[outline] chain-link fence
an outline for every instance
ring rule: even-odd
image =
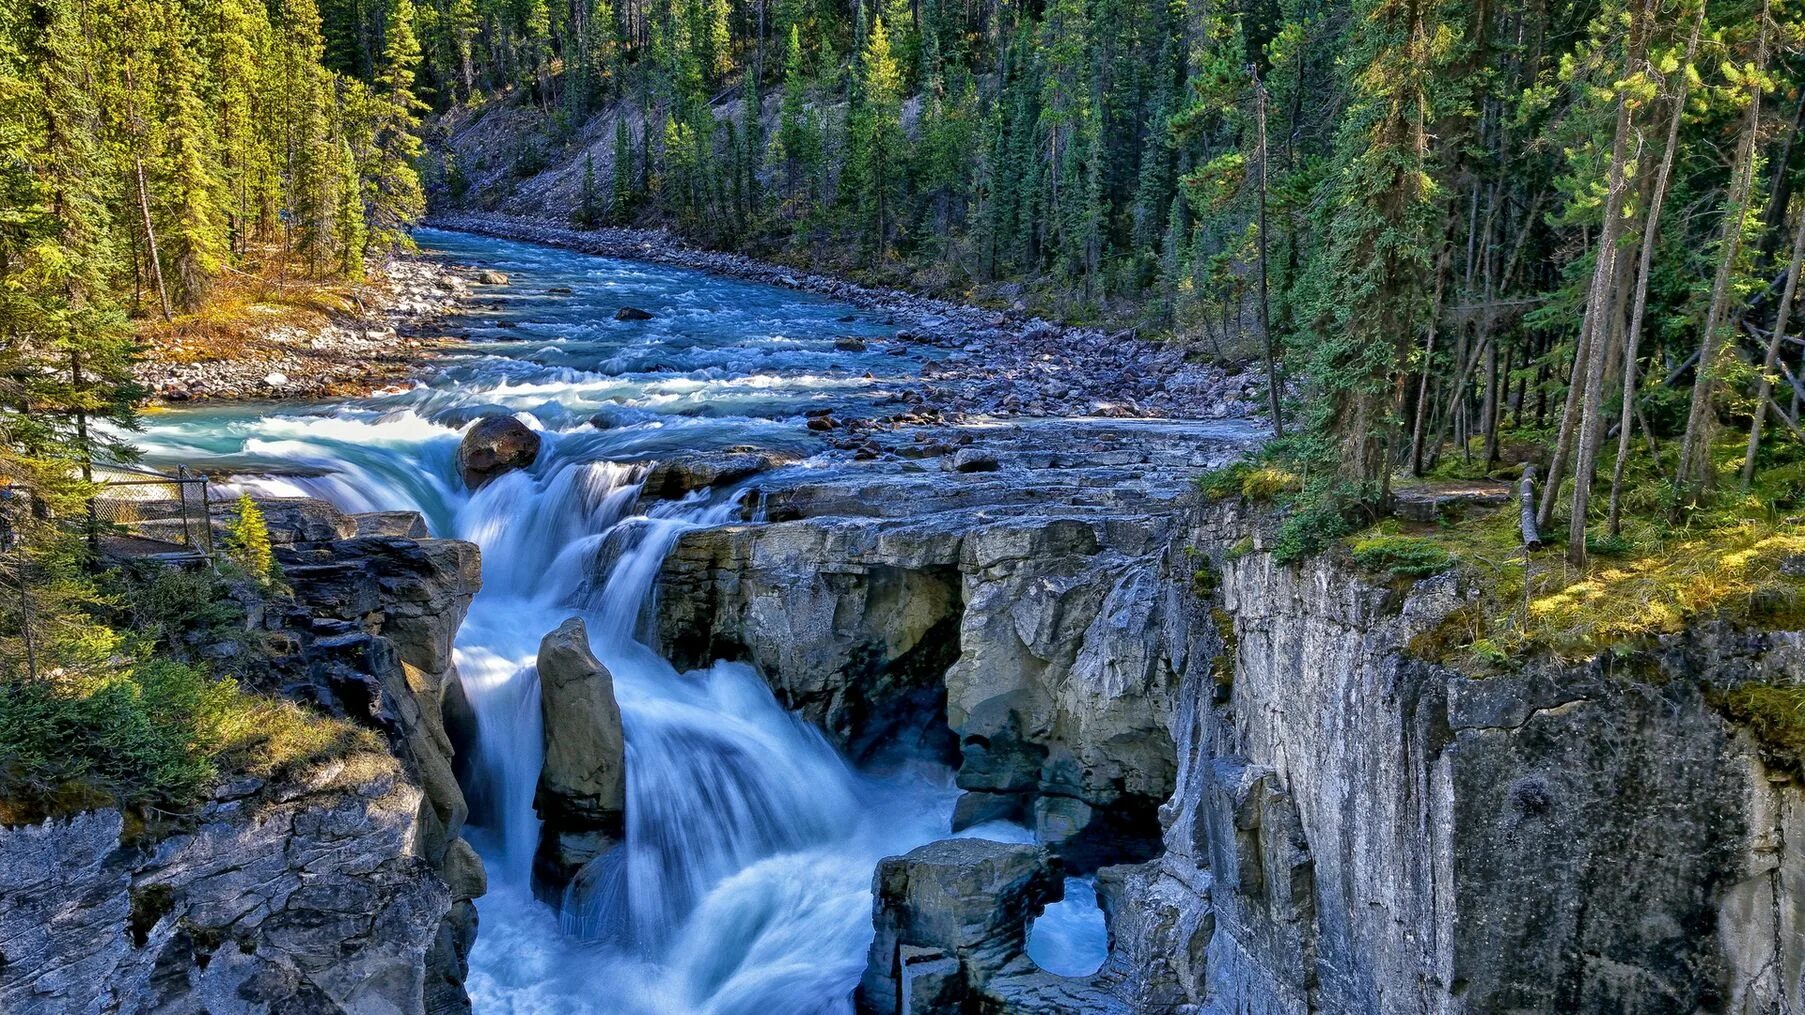
[[[102,551],[123,556],[213,556],[213,541],[208,506],[208,479],[179,466],[173,474],[126,466],[105,466],[94,469],[94,480],[98,489],[91,503],[97,536]]]

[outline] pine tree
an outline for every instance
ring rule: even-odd
[[[792,217],[797,217],[800,205],[808,198],[803,187],[821,158],[821,137],[807,104],[808,79],[801,47],[798,26],[791,25],[786,46],[785,75],[777,131],[773,143],[773,159],[783,169],[786,197],[790,204]]]
[[[1353,98],[1338,134],[1330,205],[1334,212],[1327,243],[1313,265],[1314,308],[1309,331],[1297,337],[1298,352],[1308,359],[1313,392],[1308,402],[1308,432],[1291,440],[1292,454],[1307,476],[1318,510],[1291,516],[1285,550],[1291,553],[1312,548],[1317,540],[1338,530],[1332,519],[1352,505],[1378,503],[1386,497],[1397,422],[1396,393],[1407,353],[1428,317],[1426,279],[1431,275],[1438,192],[1429,127],[1436,115],[1436,69],[1445,64],[1453,42],[1441,21],[1440,0],[1362,0],[1355,4],[1356,33],[1349,68]]]
[[[602,215],[592,154],[585,154],[584,170],[579,192],[578,208],[572,218],[575,223],[586,228],[590,228],[600,223]]]
[[[637,191],[633,139],[624,113],[616,121],[613,156],[610,168],[610,219],[617,223],[625,223],[630,217]]]
[[[222,266],[227,252],[226,227],[219,210],[224,202],[211,152],[202,103],[197,91],[199,68],[190,56],[187,41],[172,34],[165,58],[164,76],[168,83],[170,115],[168,126],[169,145],[166,189],[171,207],[171,227],[164,231],[178,305],[189,308],[199,305]]]
[[[225,544],[226,555],[238,568],[260,585],[268,586],[274,577],[275,565],[272,544],[265,517],[260,507],[248,493],[242,493],[237,501],[235,517],[226,535]]]

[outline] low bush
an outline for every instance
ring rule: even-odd
[[[245,691],[233,680],[212,678],[198,666],[157,659],[92,677],[61,673],[0,684],[0,798],[10,820],[112,803],[127,806],[182,807],[200,797],[223,770],[272,775],[298,765],[376,744],[370,733],[347,723],[305,711],[296,704]]]
[[[1396,535],[1379,535],[1355,541],[1352,551],[1355,561],[1368,570],[1386,572],[1399,577],[1420,578],[1446,571],[1454,565],[1456,559],[1445,548],[1431,539]]]

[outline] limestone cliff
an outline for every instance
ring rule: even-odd
[[[1147,1004],[1206,1003],[1213,1012],[1775,1012],[1797,1009],[1805,938],[1800,936],[1801,794],[1795,775],[1770,765],[1757,741],[1713,707],[1719,693],[1747,681],[1798,683],[1805,675],[1801,635],[1699,627],[1646,648],[1574,665],[1538,662],[1504,675],[1473,677],[1412,656],[1408,644],[1465,600],[1454,578],[1426,579],[1402,595],[1331,559],[1285,568],[1258,549],[1257,526],[1231,508],[1205,512],[1192,537],[1220,561],[1221,604],[1232,623],[1232,682],[1213,706],[1196,678],[1175,737],[1181,749],[1178,788],[1165,813],[1167,853],[1154,865],[1122,875],[1134,906],[1158,916],[1137,955]],[[1225,553],[1254,529],[1255,552]]]
[[[859,751],[903,729],[910,744],[936,745],[941,723],[956,737],[961,820],[1022,819],[1069,867],[1097,872],[1113,953],[1091,981],[1048,986],[972,968],[957,942],[915,935],[872,961],[875,991],[903,990],[899,963],[921,963],[921,998],[962,983],[964,1002],[1033,1012],[1046,992],[1134,1009],[1249,1013],[1772,1012],[1799,1010],[1804,951],[1799,777],[1718,708],[1726,691],[1748,682],[1805,681],[1802,635],[1706,626],[1581,664],[1525,661],[1501,674],[1472,675],[1412,654],[1410,643],[1470,600],[1452,576],[1395,587],[1333,556],[1285,567],[1264,551],[1269,512],[1240,503],[1206,504],[1184,481],[1197,469],[1142,433],[1119,444],[1080,426],[1047,443],[1017,430],[979,438],[1000,468],[976,475],[929,468],[762,476],[757,501],[774,521],[688,533],[667,563],[661,587],[660,634],[683,662],[728,654],[752,661],[782,696]],[[911,877],[962,885],[970,872],[927,857]],[[914,918],[886,910],[885,877],[878,878],[878,925]]]

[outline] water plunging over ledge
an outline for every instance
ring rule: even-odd
[[[491,875],[467,982],[478,1012],[737,1013],[756,1015],[847,1011],[872,932],[870,886],[875,861],[947,834],[954,794],[946,771],[904,762],[880,777],[852,770],[817,730],[784,711],[752,669],[730,662],[680,674],[642,639],[658,569],[682,531],[737,515],[736,492],[704,493],[638,513],[639,461],[745,444],[809,455],[821,448],[801,424],[806,410],[829,406],[842,415],[863,413],[912,367],[909,361],[836,339],[886,334],[884,322],[809,295],[521,244],[427,231],[421,239],[441,256],[507,271],[514,280],[457,323],[471,334],[429,387],[317,409],[226,407],[154,414],[141,441],[152,459],[220,462],[262,493],[318,496],[349,510],[419,510],[435,535],[471,539],[483,548],[484,585],[457,640],[457,668],[479,723],[468,833]],[[535,658],[541,638],[570,615],[586,618],[594,652],[612,673],[626,733],[628,794],[625,850],[598,860],[559,912],[533,898],[530,881],[539,825],[532,803],[543,754]],[[461,428],[482,412],[514,412],[543,436],[536,464],[466,493],[453,462]],[[1041,936],[1042,951],[1095,953],[1100,937],[1082,927]],[[650,322],[616,322],[613,310],[627,303],[653,312]],[[1054,954],[1044,960],[1079,966],[1100,956]]]

